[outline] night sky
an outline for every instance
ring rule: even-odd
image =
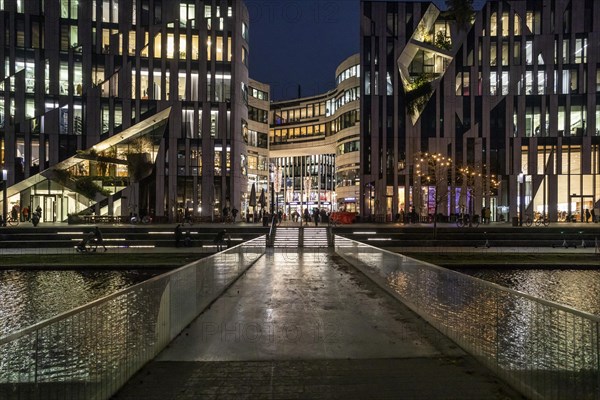
[[[250,16],[250,77],[257,80],[271,85],[271,99],[276,100],[290,99],[298,97],[298,84],[303,97],[322,93],[335,87],[335,69],[343,60],[359,51],[359,14],[360,0],[245,0]],[[435,0],[435,4],[444,9],[444,0]],[[475,0],[477,9],[483,0]]]

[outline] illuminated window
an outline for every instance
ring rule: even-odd
[[[541,15],[539,11],[527,11],[526,16],[526,24],[530,32],[534,34],[540,34],[541,32]]]
[[[154,58],[161,58],[162,56],[161,49],[162,51],[161,44],[162,38],[162,34],[160,33],[158,33],[154,38]]]
[[[218,111],[215,111],[211,110],[210,115],[210,134],[212,138],[214,138],[218,136]]]
[[[575,63],[586,63],[587,61],[587,38],[579,38],[575,40],[575,50],[574,54],[575,58]]]
[[[131,31],[129,32],[128,41],[128,53],[130,56],[134,56],[135,55],[136,43],[136,33],[135,31]]]
[[[185,94],[186,92],[186,74],[184,73],[179,73],[178,80],[178,96],[179,100],[186,100]]]
[[[519,15],[515,13],[514,16],[514,35],[516,36],[521,35],[521,19]]]
[[[221,36],[217,36],[216,39],[216,44],[215,48],[216,54],[216,61],[223,61],[223,37]]]
[[[192,55],[192,60],[198,60],[199,56],[199,44],[198,46],[199,40],[197,35],[193,35],[195,36],[192,36],[191,44],[192,48],[191,47]]]
[[[245,47],[243,45],[242,48],[242,63],[247,66],[248,64],[248,53]]]
[[[173,58],[174,56],[174,34],[170,33],[168,34],[167,35],[167,48],[166,57],[169,58]]]
[[[231,37],[228,37],[227,50],[228,58],[227,56],[227,61],[229,61],[229,63],[232,59],[232,42]]]
[[[537,80],[538,87],[537,90],[537,94],[541,95],[545,94],[545,88],[547,83],[546,80],[546,72],[544,71],[538,71]]]
[[[504,37],[509,36],[509,14],[506,12],[505,11],[502,15],[501,24],[502,22],[502,36]]]
[[[248,43],[249,39],[249,34],[248,25],[247,27],[246,23],[242,22],[242,35],[243,39],[245,39]]]
[[[497,14],[498,13],[494,12],[491,14],[490,21],[490,36],[497,36]]]

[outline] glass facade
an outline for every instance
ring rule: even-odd
[[[186,213],[205,218],[214,218],[225,205],[240,209],[248,181],[248,105],[247,100],[248,70],[244,59],[248,53],[248,14],[241,0],[166,1],[162,0],[44,0],[0,9],[4,21],[15,21],[15,30],[5,28],[6,34],[0,41],[6,57],[0,65],[0,161],[8,173],[9,206],[44,203],[47,196],[54,196],[45,206],[53,210],[45,215],[51,221],[66,221],[69,214],[86,213],[114,216],[147,214],[164,221],[178,220]],[[143,136],[153,142],[153,150],[147,153],[148,170],[137,180],[132,178],[132,161],[126,157],[128,143]],[[259,135],[254,129],[251,145],[264,146],[268,128]],[[85,181],[93,182],[96,192],[82,190]],[[267,121],[268,111],[258,116]],[[268,98],[268,89],[260,96]]]
[[[269,137],[272,164],[281,168],[285,184],[280,194],[280,205],[285,205],[284,213],[303,212],[306,207],[311,212],[315,207],[328,212],[342,210],[359,212],[360,207],[357,203],[359,182],[359,127],[360,121],[359,102],[360,96],[359,85],[360,69],[358,63],[360,55],[356,54],[343,61],[338,67],[336,73],[337,87],[327,93],[312,97],[272,103]]]

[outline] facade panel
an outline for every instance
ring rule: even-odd
[[[594,15],[598,4],[584,0],[535,2],[515,0],[487,2],[468,26],[459,29],[450,12],[443,14],[431,3],[361,1],[361,87],[364,93],[361,99],[361,205],[367,218],[391,218],[395,214],[412,210],[425,220],[437,212],[445,218],[463,213],[481,214],[483,208],[490,208],[492,220],[502,221],[521,216],[536,218],[546,214],[552,221],[585,220],[585,209],[598,211],[600,197],[598,159],[598,148],[600,144],[597,55],[595,50],[599,32],[587,15]],[[432,153],[454,164],[436,179],[419,168],[423,156],[431,162]]]

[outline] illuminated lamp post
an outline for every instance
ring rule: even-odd
[[[518,174],[518,180],[519,214],[519,226],[523,226],[524,208],[524,201],[525,197],[524,188],[525,177],[522,171]]]
[[[7,220],[8,207],[7,200],[7,170],[3,168],[2,173],[2,182],[1,180],[2,186],[3,197],[2,216],[2,226],[6,226]]]

